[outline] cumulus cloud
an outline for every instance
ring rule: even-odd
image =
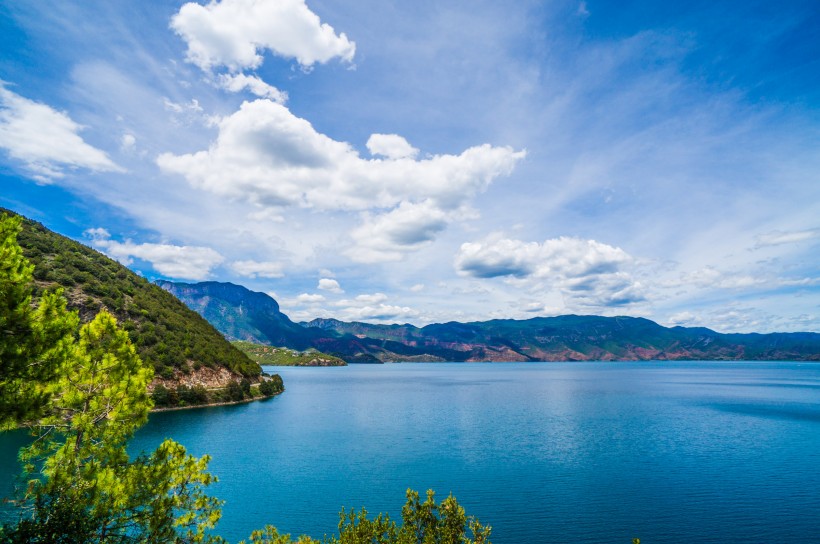
[[[392,261],[401,259],[406,252],[416,250],[435,239],[436,235],[445,229],[457,212],[447,212],[438,208],[430,200],[419,204],[403,202],[396,208],[388,213],[375,215],[365,214],[363,224],[350,233],[358,245],[345,253],[352,259],[359,262],[368,263]]]
[[[627,269],[634,259],[622,249],[595,241],[568,237],[549,239],[542,243],[492,237],[480,242],[466,243],[462,245],[455,258],[455,267],[460,275],[479,278],[507,277],[517,280],[521,286],[539,280],[559,288],[569,306],[598,307],[622,306],[645,300],[644,288]]]
[[[120,172],[124,170],[116,164],[102,151],[88,144],[78,134],[84,127],[73,121],[66,113],[57,111],[47,105],[29,100],[6,89],[0,80],[0,147],[6,150],[11,158],[21,161],[34,179],[42,183],[48,183],[64,177],[66,169],[84,168],[98,172]]]
[[[317,288],[323,290],[338,294],[344,293],[344,291],[337,280],[329,278],[321,278],[318,283]]]
[[[345,299],[337,302],[336,305],[339,306],[364,305],[370,305],[379,304],[389,299],[385,293],[374,293],[372,294],[363,294],[356,296],[354,300]]]
[[[193,280],[203,280],[208,278],[212,268],[222,263],[224,259],[220,254],[211,248],[194,246],[182,246],[148,243],[136,244],[129,240],[118,242],[110,239],[109,234],[105,229],[88,229],[85,234],[92,240],[92,245],[126,266],[132,264],[134,258],[150,262],[155,270],[164,275],[173,278]]]
[[[419,312],[409,307],[381,304],[375,305],[368,305],[357,307],[349,307],[344,309],[339,312],[339,319],[346,321],[373,321],[394,323],[407,321],[419,316]]]
[[[303,304],[313,304],[322,302],[326,300],[324,296],[320,294],[314,294],[302,293],[296,297],[296,302]]]
[[[405,321],[419,316],[419,312],[409,307],[387,304],[388,296],[382,292],[368,294],[361,294],[352,299],[344,299],[336,302],[334,306],[340,309],[333,313],[339,319],[347,321],[365,321],[392,322]]]
[[[524,277],[531,276],[542,278],[557,276],[573,278],[617,272],[620,266],[633,260],[623,249],[595,241],[569,237],[561,237],[547,240],[542,244],[511,239],[491,238],[482,242],[463,243],[456,257],[456,268],[462,275],[483,278],[506,276]]]
[[[156,161],[162,170],[184,176],[192,186],[229,198],[244,200],[263,207],[296,207],[329,210],[361,211],[379,210],[363,216],[363,225],[351,234],[362,249],[357,259],[366,262],[400,259],[403,252],[417,249],[434,238],[449,222],[465,215],[466,203],[499,176],[508,175],[527,152],[485,144],[469,148],[458,155],[437,155],[418,160],[410,158],[365,159],[348,143],[334,140],[316,131],[308,121],[294,115],[283,105],[262,99],[243,103],[238,112],[218,120],[219,135],[209,149],[185,155],[161,154]],[[400,152],[387,146],[377,138],[375,148],[396,157]]]
[[[351,63],[355,53],[355,43],[350,41],[344,33],[338,35],[330,25],[321,22],[318,16],[309,9],[303,0],[279,0],[275,1],[257,0],[215,0],[204,6],[191,2],[184,4],[171,21],[171,27],[188,44],[187,60],[207,71],[219,66],[223,66],[234,72],[249,68],[257,68],[263,61],[263,53],[267,50],[281,57],[294,59],[303,67],[308,68],[317,63],[324,63],[336,57]]]
[[[372,155],[385,157],[389,159],[415,158],[420,150],[414,147],[404,138],[395,134],[372,134],[366,143],[366,146]]]
[[[220,87],[231,92],[240,92],[246,89],[253,94],[261,98],[267,98],[279,104],[283,104],[287,101],[288,97],[287,93],[265,82],[258,77],[244,74],[220,74],[216,81]]]
[[[820,228],[807,230],[783,232],[784,231],[774,231],[769,233],[756,236],[755,240],[756,242],[754,247],[757,248],[802,242],[815,239],[820,237]]]
[[[391,208],[403,201],[428,199],[441,207],[453,208],[489,185],[494,178],[511,172],[516,162],[526,155],[507,147],[475,146],[458,155],[440,155],[421,160],[402,159],[398,160],[362,159],[349,143],[336,141],[316,131],[308,121],[295,116],[283,105],[262,99],[243,103],[239,111],[218,121],[219,135],[208,150],[183,155],[163,154],[158,157],[158,164],[163,170],[184,176],[193,186],[232,198],[243,198],[256,203],[272,205],[292,205],[325,209],[363,210],[371,208]]]
[[[282,265],[281,263],[269,261],[261,262],[250,260],[244,260],[231,263],[230,268],[239,275],[246,277],[255,278],[259,277],[266,278],[279,278],[283,276]]]

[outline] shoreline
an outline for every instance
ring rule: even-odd
[[[187,410],[192,409],[213,407],[237,405],[258,401],[266,400],[274,398],[285,391],[281,391],[270,396],[260,397],[256,397],[249,399],[244,399],[240,401],[235,401],[201,404],[185,406],[168,407],[156,408],[152,408],[149,413],[154,413],[172,411]]]

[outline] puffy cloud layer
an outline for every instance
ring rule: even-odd
[[[46,105],[29,100],[10,91],[0,81],[0,147],[6,150],[10,157],[22,161],[33,179],[46,183],[64,177],[65,169],[84,168],[94,171],[123,171],[104,152],[86,143],[78,134],[84,128],[72,120],[66,113],[57,111]]]
[[[463,244],[455,257],[455,266],[460,275],[480,278],[510,277],[516,280],[521,285],[557,287],[564,296],[566,304],[571,307],[601,307],[620,306],[644,300],[643,288],[627,269],[634,259],[621,249],[592,240],[564,237],[547,240],[541,243],[495,237],[483,241]]]
[[[204,280],[210,276],[211,269],[223,262],[224,258],[212,248],[193,246],[182,246],[148,243],[136,244],[131,241],[119,242],[110,239],[109,234],[105,229],[92,229],[85,232],[91,239],[92,245],[126,266],[132,265],[134,257],[151,263],[152,267],[162,275],[173,278],[192,280]]]
[[[526,154],[507,147],[493,147],[487,144],[470,148],[459,155],[439,155],[421,160],[401,159],[363,159],[350,144],[334,140],[316,131],[308,121],[294,115],[284,106],[268,100],[244,102],[239,111],[218,121],[219,135],[208,150],[183,155],[163,154],[156,159],[163,170],[183,175],[192,185],[224,196],[269,205],[313,207],[323,209],[365,210],[371,208],[390,208],[406,200],[429,199],[441,208],[453,208],[486,187],[494,178],[511,172],[516,162]]]
[[[351,62],[355,53],[355,43],[349,41],[344,33],[337,35],[331,26],[321,23],[319,17],[308,8],[303,0],[224,0],[212,1],[204,6],[192,2],[185,4],[171,20],[171,28],[187,42],[187,60],[206,70],[223,65],[232,71],[258,67],[263,61],[262,54],[266,49],[282,57],[295,59],[304,67],[309,67],[316,63],[323,63],[335,57]]]
[[[184,176],[192,186],[234,199],[245,200],[262,207],[295,207],[353,211],[379,210],[363,216],[363,225],[352,235],[362,248],[361,261],[394,260],[434,238],[451,221],[464,216],[467,202],[499,176],[509,174],[526,153],[507,147],[493,147],[488,144],[472,147],[457,155],[437,155],[418,160],[411,158],[417,151],[397,135],[373,135],[368,142],[371,151],[387,158],[364,159],[349,143],[336,141],[316,131],[308,121],[294,115],[284,106],[268,99],[242,103],[240,110],[218,121],[219,135],[207,150],[185,155],[161,154],[156,161],[162,170]]]
[[[456,268],[461,274],[482,278],[505,276],[546,278],[557,276],[576,278],[591,275],[617,272],[620,266],[633,260],[623,249],[591,240],[586,240],[570,237],[561,237],[547,240],[542,244],[510,239],[489,239],[482,242],[462,244],[459,252],[456,257]]]

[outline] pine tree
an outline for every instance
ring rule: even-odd
[[[113,316],[103,311],[80,329],[78,342],[60,367],[57,378],[50,386],[51,412],[36,425],[37,441],[21,451],[26,473],[31,475],[25,499],[33,514],[32,519],[20,524],[18,531],[46,531],[56,524],[55,518],[71,520],[76,532],[71,538],[80,542],[219,542],[219,538],[207,536],[206,531],[214,526],[220,517],[220,502],[204,494],[204,487],[216,480],[207,471],[208,456],[197,459],[187,454],[183,446],[167,439],[153,453],[131,460],[126,450],[127,442],[138,428],[145,423],[152,405],[147,390],[154,371],[140,361],[125,331],[119,329]]]
[[[2,214],[0,218],[0,429],[10,428],[27,423],[43,413],[49,399],[45,384],[53,380],[60,361],[64,359],[73,341],[73,335],[79,323],[76,314],[67,310],[65,301],[60,292],[46,293],[41,299],[37,307],[32,305],[32,275],[33,267],[24,256],[17,240],[21,222],[20,218]]]
[[[180,444],[168,439],[153,452],[130,459],[125,446],[136,430],[145,423],[152,405],[147,389],[154,371],[142,362],[124,330],[119,328],[114,317],[104,310],[80,329],[77,314],[68,311],[61,292],[45,293],[36,306],[32,304],[33,266],[25,259],[17,240],[21,219],[0,215],[0,425],[6,428],[21,425],[30,426],[37,440],[20,452],[29,481],[21,502],[21,519],[17,525],[0,527],[0,542],[97,543],[141,542],[221,542],[220,538],[205,534],[220,518],[220,501],[204,494],[204,488],[216,479],[206,471],[210,457],[194,458]]]

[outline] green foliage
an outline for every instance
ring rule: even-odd
[[[49,288],[62,287],[68,300],[68,308],[77,311],[83,322],[89,322],[103,307],[115,316],[129,334],[142,360],[150,364],[157,372],[178,369],[184,372],[195,363],[212,368],[225,367],[240,375],[251,378],[261,374],[259,366],[230,344],[199,315],[189,309],[174,296],[130,271],[125,267],[94,250],[48,230],[38,223],[14,215],[14,220],[22,226],[18,239],[24,255],[34,266],[33,276],[35,280],[34,297],[39,297]]]
[[[295,541],[291,540],[290,534],[280,534],[275,527],[270,525],[261,530],[253,531],[247,544],[320,544],[320,542],[307,536],[301,536]],[[245,544],[244,540],[238,544]]]
[[[263,379],[259,386],[259,392],[264,396],[271,396],[280,393],[284,391],[284,385],[281,377],[277,373],[267,379]]]
[[[117,327],[116,320],[105,310],[79,330],[79,337],[60,366],[57,379],[48,386],[51,396],[51,412],[39,421],[33,432],[38,438],[21,452],[25,472],[30,477],[22,503],[34,513],[9,533],[12,542],[41,538],[46,541],[64,525],[75,542],[169,542],[181,537],[186,542],[217,541],[205,534],[220,518],[219,501],[204,494],[204,488],[216,479],[206,472],[209,457],[197,459],[186,454],[184,447],[168,439],[152,453],[130,460],[126,450],[126,443],[146,420],[152,406],[146,389],[154,372],[140,360],[126,333]]]
[[[230,401],[236,402],[244,400],[245,395],[243,390],[239,383],[235,381],[231,381],[228,385],[227,390],[227,394]]]
[[[284,366],[343,366],[347,364],[343,359],[314,350],[299,351],[286,348],[269,346],[243,341],[233,341],[233,345],[242,351],[252,360],[261,365]]]
[[[160,407],[177,406],[179,399],[175,391],[169,389],[162,384],[157,384],[152,391],[151,396],[152,401],[155,406]]]
[[[491,527],[482,525],[475,518],[467,517],[464,510],[452,495],[443,500],[440,505],[435,502],[433,490],[428,490],[426,500],[421,502],[418,492],[408,489],[406,495],[408,500],[402,509],[402,525],[398,526],[387,514],[381,514],[371,519],[364,508],[359,511],[341,511],[338,536],[326,537],[320,544],[490,544],[490,539]],[[262,530],[253,532],[247,544],[319,544],[321,542],[302,535],[297,541],[292,541],[289,534],[281,534],[272,526],[267,526]]]
[[[43,386],[54,378],[58,366],[72,340],[71,336],[78,323],[76,314],[67,311],[65,300],[57,293],[45,292],[35,309],[32,305],[32,281],[33,267],[24,256],[17,240],[21,222],[20,218],[1,214],[0,219],[0,429],[16,426],[38,416],[48,404],[49,395]]]
[[[245,378],[241,379],[243,380],[240,380],[239,384],[242,390],[245,397],[252,397],[251,390],[251,385],[250,381]]]

